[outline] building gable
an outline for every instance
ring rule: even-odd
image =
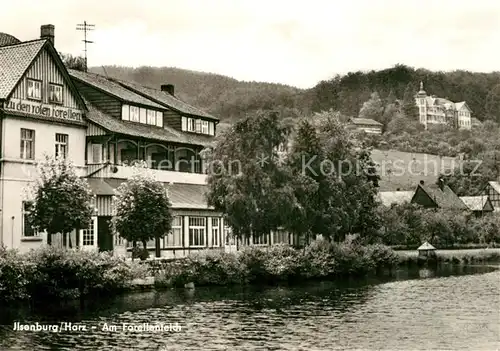
[[[483,208],[483,211],[494,211],[494,208],[490,200],[488,199],[485,204]]]
[[[50,104],[50,84],[54,84],[62,87],[62,106],[75,109],[84,109],[84,106],[67,73],[63,72],[46,46],[45,46],[31,64],[24,75],[13,90],[9,97],[12,99],[20,99],[24,100],[28,99],[27,94],[28,89],[27,84],[28,79],[34,79],[42,82],[42,98],[41,103]]]
[[[12,90],[8,95],[4,105],[4,109],[14,114],[66,122],[73,122],[84,123],[84,114],[86,110],[86,106],[76,88],[70,78],[60,58],[50,43],[47,40],[41,49],[31,62]],[[34,85],[39,93],[36,97],[29,95],[29,90],[33,90]]]
[[[438,206],[434,200],[422,189],[419,185],[413,196],[410,203],[414,203],[422,206],[426,208],[434,208],[438,207]]]

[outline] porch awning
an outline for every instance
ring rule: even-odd
[[[208,185],[178,183],[163,183],[168,190],[169,198],[172,204],[172,208],[179,209],[190,209],[213,210],[213,207],[208,206],[205,196],[208,190]],[[119,187],[121,183],[125,181],[121,179],[101,178],[88,178],[88,183],[95,195],[102,196],[111,196],[115,194],[114,190]]]

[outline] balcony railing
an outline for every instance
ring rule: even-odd
[[[104,164],[92,164],[87,166],[87,176],[95,178],[106,178],[127,179],[134,175],[134,168],[129,166],[121,165],[117,165],[102,163]],[[151,173],[158,181],[165,182],[179,183],[200,184],[206,184],[207,178],[207,174],[192,173],[184,172],[153,169],[146,170]]]

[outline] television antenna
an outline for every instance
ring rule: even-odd
[[[84,32],[84,39],[82,40],[84,43],[84,50],[85,58],[84,56],[85,64],[85,71],[86,73],[88,68],[87,59],[87,44],[89,43],[93,43],[93,41],[87,40],[87,32],[95,29],[95,25],[93,24],[89,24],[85,21],[84,20],[83,24],[77,24],[77,28],[76,29]]]

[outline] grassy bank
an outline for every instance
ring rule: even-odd
[[[436,256],[435,263],[467,264],[481,263],[479,264],[490,263],[496,263],[500,262],[500,248],[487,248],[485,249],[463,249],[441,250],[436,250]],[[399,258],[400,265],[413,265],[425,263],[426,260],[419,258],[417,250],[400,250],[395,252]]]

